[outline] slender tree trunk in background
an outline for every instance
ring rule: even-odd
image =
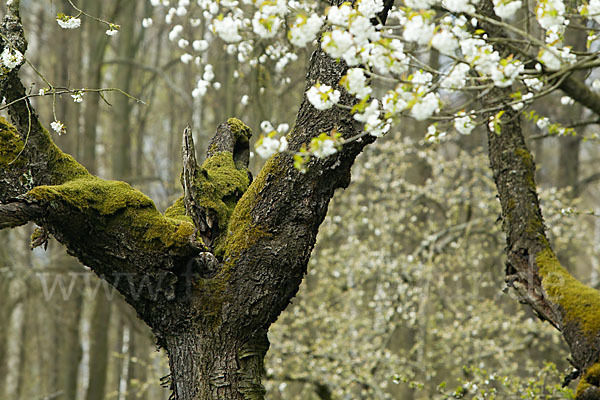
[[[576,198],[579,194],[579,189],[578,185],[579,179],[579,173],[581,138],[580,136],[567,136],[565,137],[560,137],[558,173],[557,186],[563,188],[572,186],[571,197]]]
[[[54,329],[56,344],[53,348],[53,359],[60,368],[48,368],[57,391],[63,392],[60,399],[70,400],[77,398],[77,389],[79,377],[79,368],[82,352],[79,330],[83,305],[83,295],[77,286],[73,291],[71,297],[66,301],[58,297],[53,300],[58,303],[59,324],[55,324]],[[83,63],[81,58],[82,48],[82,35],[73,36],[68,30],[59,29],[57,33],[62,43],[70,43],[70,46],[60,46],[60,55],[57,64],[59,80],[60,84],[72,88],[81,87],[81,76],[80,72],[83,68]],[[56,118],[67,126],[67,134],[56,138],[57,142],[68,153],[76,157],[83,156],[78,152],[79,126],[80,109],[84,105],[73,102],[69,94],[57,102]],[[52,246],[53,253],[59,253],[55,265],[66,271],[83,271],[81,264],[74,258],[66,254],[63,249]],[[61,6],[65,10],[71,7],[67,0],[63,0]],[[90,160],[96,160],[94,155]]]
[[[69,43],[69,46],[58,46],[59,57],[55,67],[59,70],[54,74],[58,77],[60,85],[73,88],[80,86],[80,80],[75,75],[83,68],[80,50],[81,35],[74,36],[69,30],[61,29],[57,32],[58,40],[62,43]],[[64,124],[67,128],[68,135],[65,135],[56,137],[57,144],[69,154],[73,155],[77,155],[77,143],[76,139],[78,131],[77,121],[78,117],[76,114],[81,105],[73,103],[69,94],[61,97],[56,104],[56,118]],[[61,8],[65,10],[71,7],[67,0],[61,1]]]
[[[1,377],[4,381],[2,386],[0,386],[0,398],[5,399],[14,399],[18,398],[17,388],[19,365],[19,357],[18,357],[21,340],[20,334],[21,326],[23,322],[24,306],[22,302],[12,302],[11,304],[13,307],[8,316],[7,332],[6,337],[6,351],[5,355],[6,371],[6,375]]]
[[[138,380],[138,376],[139,365],[136,359],[136,355],[139,351],[141,343],[137,343],[137,336],[138,336],[135,332],[135,328],[131,322],[129,325],[128,368],[127,375],[127,385],[126,383],[127,390],[125,398],[127,400],[133,400],[138,399],[137,395],[137,391],[139,388],[137,384]]]
[[[7,327],[7,342],[5,358],[6,366],[6,375],[2,377],[4,381],[2,386],[0,388],[0,398],[7,399],[16,398],[17,394],[17,387],[16,383],[18,378],[17,373],[19,367],[18,362],[18,358],[16,354],[16,350],[19,345],[19,339],[18,334],[15,333],[15,329],[20,329],[20,323],[23,316],[23,304],[21,303],[15,305],[9,316],[9,323]]]
[[[103,33],[106,28],[104,25],[96,23],[86,24],[87,28],[87,49],[88,67],[85,79],[86,86],[92,88],[101,88],[103,80],[102,73],[102,68],[108,42],[108,36]],[[97,169],[96,153],[97,131],[99,112],[100,97],[96,95],[86,96],[85,102],[83,138],[81,162],[90,172],[95,173]],[[88,0],[85,5],[86,11],[93,15],[103,15],[103,1]]]
[[[15,399],[21,399],[25,390],[27,380],[28,370],[26,361],[27,355],[27,347],[26,345],[28,337],[28,333],[27,324],[30,311],[27,303],[23,301],[21,304],[22,308],[22,315],[20,319],[16,334],[19,336],[18,354],[17,368],[14,369],[19,372],[17,372],[16,386]]]
[[[110,319],[111,311],[111,304],[106,297],[105,291],[99,290],[95,298],[90,327],[90,350],[89,373],[89,383],[86,396],[86,400],[105,400],[105,393],[107,374],[108,359],[110,352],[108,341],[108,323]]]
[[[76,399],[79,376],[79,367],[82,355],[82,349],[79,328],[83,305],[83,298],[81,290],[75,288],[70,300],[65,303],[65,312],[63,312],[64,324],[64,334],[61,340],[62,343],[59,364],[63,375],[61,384],[64,394],[62,398],[66,400]],[[74,259],[70,257],[70,263],[73,268],[81,269],[81,265]]]
[[[108,323],[111,313],[111,305],[103,290],[99,290],[94,299],[94,303],[90,325],[90,345],[89,380],[86,395],[86,400],[105,400],[105,395],[109,352],[108,335]],[[107,35],[103,34],[105,27],[100,24],[87,24],[88,33],[86,51],[89,61],[85,79],[88,87],[97,88],[102,87],[102,67],[108,42]],[[99,96],[88,96],[85,101],[83,135],[81,150],[81,156],[82,164],[90,171],[97,171],[96,145],[97,139],[97,128],[100,100]],[[85,5],[87,10],[94,15],[102,15],[103,2],[88,0]]]
[[[130,123],[132,106],[131,100],[121,94],[117,94],[114,100],[114,107],[113,109],[115,114],[114,125],[112,129],[112,175],[115,179],[124,180],[130,180],[132,177],[132,160],[131,156],[132,152],[132,143],[131,139],[132,131]],[[140,2],[130,1],[126,1],[121,12],[121,16],[127,16],[128,20],[123,22],[120,29],[117,53],[120,60],[129,60],[134,61],[138,48],[139,44],[136,40],[135,33],[135,20],[137,5]],[[131,91],[131,87],[133,72],[133,67],[130,63],[124,62],[116,64],[115,74],[116,78],[113,86],[119,88],[128,93]]]
[[[12,302],[8,288],[9,281],[7,278],[7,272],[4,268],[8,268],[9,262],[7,247],[4,246],[0,246],[0,321],[10,321],[10,315],[12,306]],[[3,389],[6,385],[5,381],[7,373],[7,344],[10,325],[9,323],[2,323],[0,326],[0,398],[3,398]],[[8,232],[0,232],[0,243],[6,243],[10,240]]]
[[[125,323],[123,319],[123,315],[119,315],[115,322],[115,327],[116,335],[111,354],[113,355],[109,362],[110,367],[109,370],[111,373],[108,382],[109,393],[116,393],[116,398],[120,399],[121,380],[123,372],[123,367],[124,355],[123,351],[124,339],[124,333]]]

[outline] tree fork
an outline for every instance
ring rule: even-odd
[[[189,191],[161,215],[150,198],[123,182],[100,180],[55,146],[49,133],[39,123],[15,68],[0,79],[0,90],[10,104],[9,111],[15,128],[1,120],[0,144],[11,152],[23,150],[18,163],[8,164],[0,157],[0,204],[4,205],[21,195],[48,211],[30,218],[49,232],[83,263],[118,289],[156,335],[169,354],[174,395],[177,400],[247,399],[259,400],[265,397],[260,378],[264,375],[263,360],[268,347],[266,332],[299,289],[319,229],[335,191],[349,184],[351,168],[357,156],[375,138],[369,135],[349,142],[330,158],[310,160],[306,174],[295,169],[293,155],[288,153],[271,156],[254,181],[248,171],[250,129],[240,121],[232,118],[218,127],[201,167],[196,163],[189,129],[183,149],[185,159],[184,185]],[[346,140],[363,133],[363,125],[354,119],[349,110],[358,100],[341,88],[340,107],[322,111],[314,108],[304,95],[294,126],[288,137],[292,153],[324,132],[338,131]],[[312,54],[307,76],[307,88],[318,82],[336,87],[347,70],[347,64],[332,59],[319,49]],[[14,12],[7,16],[2,30],[5,37],[16,43],[25,42],[18,14],[18,1],[13,1]],[[200,232],[202,210],[213,219],[205,232]],[[379,18],[383,23],[392,2],[387,0]],[[6,227],[25,221],[26,215],[7,222]],[[197,240],[203,233],[208,243]]]

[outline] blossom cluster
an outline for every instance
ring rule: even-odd
[[[22,64],[24,57],[22,53],[18,50],[9,46],[5,46],[0,56],[1,65],[5,67],[9,70],[11,70]]]
[[[541,40],[526,32],[508,27],[511,35],[530,43],[534,61],[519,53],[501,54],[479,20],[480,4],[477,0],[404,0],[388,11],[386,27],[377,23],[379,14],[384,8],[383,0],[358,0],[354,3],[346,2],[326,8],[324,13],[318,13],[317,4],[295,0],[151,0],[152,5],[162,10],[166,23],[173,25],[168,38],[184,51],[180,61],[202,68],[206,65],[205,51],[219,39],[229,55],[237,55],[238,61],[252,67],[272,59],[275,73],[283,74],[288,65],[297,60],[294,48],[317,45],[333,59],[343,60],[350,68],[337,84],[317,82],[305,92],[308,100],[317,110],[323,111],[339,105],[344,90],[359,102],[353,109],[354,118],[363,124],[366,133],[376,136],[384,135],[402,115],[423,121],[434,117],[444,120],[429,136],[437,138],[448,130],[462,134],[470,134],[476,126],[487,122],[479,112],[454,104],[457,92],[467,93],[494,87],[512,89],[514,94],[508,102],[515,110],[522,110],[546,87],[545,74],[549,71],[558,71],[578,61],[578,57],[564,42],[564,35],[574,11],[568,8],[564,0],[537,0],[532,13],[540,29]],[[493,0],[493,10],[505,30],[527,4],[521,0]],[[577,9],[581,17],[600,23],[600,0],[591,0]],[[194,97],[202,97],[210,86],[218,87],[218,83],[205,78],[200,71],[197,86],[193,90]],[[433,48],[440,53],[439,66],[429,67],[421,54]],[[193,29],[207,27],[199,37],[186,36],[185,23]],[[260,142],[263,150],[275,148],[274,138]],[[154,20],[147,18],[142,23],[144,27],[151,27]],[[595,40],[595,35],[589,34],[588,45]],[[243,96],[241,104],[246,105],[248,97]],[[533,62],[535,69],[525,68]]]

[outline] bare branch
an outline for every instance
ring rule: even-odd
[[[37,220],[44,216],[45,211],[44,208],[36,204],[24,201],[18,201],[5,204],[0,204],[0,229],[12,228],[24,225],[31,221]]]

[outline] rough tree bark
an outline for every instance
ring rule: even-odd
[[[189,158],[182,175],[187,193],[162,215],[150,199],[125,183],[100,180],[55,146],[49,134],[42,126],[28,100],[16,68],[0,74],[0,92],[5,96],[12,124],[0,118],[0,228],[9,228],[33,221],[67,247],[68,251],[118,289],[156,335],[158,344],[167,349],[171,370],[171,387],[176,399],[262,399],[265,393],[260,381],[264,373],[263,359],[268,347],[267,330],[296,293],[303,278],[316,235],[335,189],[349,185],[351,167],[356,157],[373,138],[367,137],[349,143],[337,154],[324,160],[312,160],[304,174],[294,169],[292,155],[280,154],[269,159],[253,183],[247,169],[250,131],[241,121],[232,118],[220,125],[201,166]],[[288,137],[291,151],[297,150],[320,133],[335,130],[347,138],[362,132],[362,126],[343,108],[317,112],[305,98],[300,108],[295,126]],[[347,68],[344,64],[331,59],[317,50],[312,57],[307,78],[307,88],[317,81],[335,86]],[[19,0],[12,0],[2,27],[2,45],[18,49],[24,54],[27,46],[19,16]],[[339,103],[353,105],[354,98],[345,92]],[[384,20],[391,3],[387,1],[380,18]]]
[[[600,292],[577,281],[559,262],[546,235],[546,229],[540,208],[535,180],[535,164],[532,156],[526,145],[521,128],[520,113],[504,105],[500,133],[488,128],[489,157],[501,204],[503,227],[507,237],[506,283],[515,289],[521,301],[529,305],[540,318],[549,322],[562,333],[571,350],[573,366],[582,373],[576,392],[576,400],[600,399]],[[485,109],[501,105],[511,92],[510,88],[502,89],[496,88],[485,95],[482,102]],[[580,90],[581,97],[574,91],[562,88],[577,101],[595,111],[593,107],[596,101],[590,97],[590,89]],[[484,22],[482,27],[494,37],[506,37],[506,33],[496,25]],[[480,5],[480,14],[495,19],[492,1],[486,0]],[[500,41],[496,41],[495,47],[504,57],[510,53]],[[583,86],[573,78],[569,78],[567,88]],[[493,117],[494,112],[487,117]]]

